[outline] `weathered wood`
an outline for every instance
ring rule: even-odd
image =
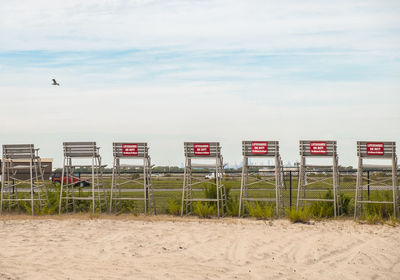
[[[335,217],[341,214],[342,209],[340,192],[337,147],[337,142],[333,140],[300,140],[299,143],[300,163],[298,187],[296,209],[304,208],[306,201],[319,201],[332,202],[334,207],[334,215]],[[307,197],[309,190],[308,186],[314,183],[321,182],[321,181],[330,186],[333,194],[333,199],[313,198]],[[314,171],[328,171],[326,170],[332,171],[332,183],[325,182],[325,179],[308,177],[306,173]],[[331,160],[332,164],[326,165],[314,165],[306,163],[307,158],[323,158]]]
[[[147,143],[143,142],[113,142],[113,162],[112,179],[110,197],[110,212],[115,208],[122,205],[121,204],[123,200],[131,200],[144,201],[144,211],[146,215],[152,210],[155,215],[156,213],[156,209],[151,173],[152,170],[151,159],[148,152],[149,149]],[[141,198],[122,196],[121,190],[121,186],[127,183],[129,182],[143,186],[143,197]],[[129,167],[139,167],[143,169],[143,172],[140,177],[133,180],[125,177],[121,175],[121,169]],[[121,161],[136,163],[122,166]]]
[[[284,210],[283,189],[283,183],[282,162],[279,151],[279,141],[261,140],[244,140],[242,143],[242,148],[243,162],[241,184],[239,203],[239,212],[238,216],[240,217],[245,213],[247,201],[264,201],[275,202],[276,214],[278,215],[282,215]],[[249,197],[250,186],[260,183],[265,183],[273,185],[275,188],[275,198],[261,197]],[[267,181],[256,176],[252,176],[255,168],[273,168],[274,172],[274,180]],[[250,165],[248,160],[252,158],[274,158],[274,165]],[[249,178],[251,178],[255,181],[249,184]],[[264,195],[268,195],[266,191]]]
[[[14,206],[20,207],[18,201],[30,201],[31,210],[31,214],[35,215],[35,202],[39,202],[39,210],[43,207],[48,200],[46,186],[44,182],[44,170],[45,166],[42,166],[40,157],[38,155],[38,149],[34,149],[34,144],[8,144],[3,146],[2,169],[2,176],[0,202],[0,215],[3,210],[4,202],[7,201],[9,206],[9,210]],[[22,183],[28,183],[30,186],[30,198],[23,198],[19,195],[17,186]],[[20,179],[15,175],[22,170],[29,170],[29,179]],[[29,162],[29,165],[17,165],[21,160],[25,160]]]

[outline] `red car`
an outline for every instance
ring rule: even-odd
[[[71,177],[71,175],[67,178],[68,177],[64,175],[63,181],[65,185],[68,181],[69,184],[74,183],[75,183],[74,186],[86,187],[91,185],[90,184],[87,180],[88,179],[81,178],[80,173],[81,172],[75,172]],[[61,181],[62,173],[60,172],[56,172],[58,173],[53,173],[50,179],[54,183],[60,183],[61,185]]]

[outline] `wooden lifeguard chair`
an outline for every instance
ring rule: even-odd
[[[155,215],[156,213],[156,208],[153,190],[151,172],[152,170],[151,159],[148,152],[149,149],[147,143],[127,143],[113,143],[113,155],[114,159],[113,161],[112,180],[110,198],[110,211],[117,207],[121,207],[122,200],[136,201],[134,200],[144,201],[144,211],[146,215],[152,208]],[[134,196],[133,193],[123,192],[123,186],[128,184],[140,185],[143,186],[143,197]],[[141,173],[125,172],[120,172],[128,169],[132,170],[139,169]],[[121,164],[121,161],[130,162],[127,164]],[[137,178],[133,175],[138,174]]]
[[[244,214],[246,207],[246,202],[274,202],[276,206],[276,214],[278,215],[282,214],[284,209],[283,188],[284,184],[283,180],[282,163],[279,151],[279,141],[242,141],[243,166],[242,171],[240,196],[239,207],[239,218]],[[275,164],[271,165],[253,165],[249,164],[249,160],[253,158],[273,158]],[[256,196],[249,194],[249,190],[258,192],[262,191],[265,195],[261,196]],[[250,186],[264,184],[263,189],[257,188],[252,189]]]
[[[64,142],[63,147],[64,157],[62,174],[61,179],[60,197],[59,208],[59,215],[62,211],[63,201],[65,201],[64,210],[65,212],[76,211],[76,205],[75,201],[91,201],[92,211],[94,214],[96,211],[96,206],[101,213],[101,207],[108,208],[106,192],[103,181],[103,166],[101,164],[101,157],[99,153],[100,148],[96,146],[96,142]],[[78,178],[74,175],[77,169],[89,169],[88,178]],[[85,189],[85,184],[90,184],[90,189]],[[80,163],[85,160],[86,164]]]
[[[399,207],[398,177],[397,172],[397,167],[396,142],[382,142],[362,141],[358,141],[357,146],[358,164],[354,216],[355,219],[360,218],[365,204],[393,204],[393,214],[396,219],[398,217]],[[370,200],[368,194],[368,199],[364,201],[364,193],[368,187],[365,183],[365,181],[374,192],[391,191],[392,195],[392,201],[376,200]],[[365,160],[383,160],[390,161],[391,165],[375,164],[366,164]],[[384,173],[383,176],[375,178],[374,176],[366,178],[364,174],[365,171],[379,172]]]
[[[2,213],[4,205],[7,203],[9,212],[14,207],[20,207],[19,202],[24,201],[30,202],[31,212],[33,216],[35,212],[35,204],[41,209],[48,200],[47,193],[47,189],[45,184],[43,175],[45,166],[42,166],[41,159],[38,154],[39,149],[35,149],[33,144],[17,144],[13,145],[3,145],[1,196],[0,214]],[[28,184],[30,188],[28,192],[23,188],[23,184]],[[26,175],[26,178],[20,177],[23,170]]]
[[[332,202],[334,207],[334,216],[341,215],[341,201],[339,179],[337,145],[336,141],[314,140],[304,140],[300,142],[300,147],[299,145],[301,159],[300,164],[297,199],[297,208],[303,208],[306,202],[323,201],[328,202]],[[307,158],[317,158],[330,159],[333,164],[325,165],[318,165],[308,164],[306,161]],[[331,190],[333,194],[333,198],[321,198],[311,194],[315,194],[321,187],[317,185],[323,185],[323,190]],[[332,173],[332,176],[308,176],[308,174],[314,172],[317,174]]]
[[[181,215],[193,213],[193,202],[197,201],[200,202],[216,202],[217,217],[223,216],[226,206],[227,201],[226,194],[226,190],[224,180],[224,169],[223,158],[221,154],[221,148],[219,142],[185,142],[184,145],[185,163],[184,170],[184,179],[182,195]],[[193,186],[204,183],[207,182],[216,186],[216,198],[193,198]],[[207,178],[199,176],[195,171],[197,169],[209,169],[214,170],[215,178]],[[202,160],[207,160],[213,162],[201,163]]]

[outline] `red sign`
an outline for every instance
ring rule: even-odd
[[[251,145],[251,153],[254,154],[267,154],[268,152],[268,142],[252,142]]]
[[[310,142],[310,153],[313,154],[327,154],[327,143],[325,142]]]
[[[138,145],[136,144],[122,144],[122,155],[125,156],[137,156],[138,154]]]
[[[205,156],[210,155],[210,150],[209,143],[195,143],[194,146],[194,155]]]
[[[367,155],[384,155],[384,143],[366,143],[367,153]]]

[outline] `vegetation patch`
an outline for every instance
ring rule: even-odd
[[[215,206],[211,205],[208,203],[204,203],[197,201],[199,202],[195,202],[194,205],[193,213],[201,218],[211,218],[211,216],[215,216],[217,212]]]
[[[301,209],[294,209],[290,210],[287,210],[286,214],[289,219],[292,223],[303,223],[308,224],[310,220],[310,216],[308,211],[306,210],[308,209],[299,210]]]
[[[181,202],[175,199],[171,198],[169,198],[167,202],[167,213],[172,215],[176,215],[176,216],[180,215],[181,207]]]
[[[257,219],[272,219],[275,215],[274,216],[275,211],[275,207],[273,205],[266,203],[254,202],[256,203],[246,203],[248,211],[250,217],[253,217]]]

